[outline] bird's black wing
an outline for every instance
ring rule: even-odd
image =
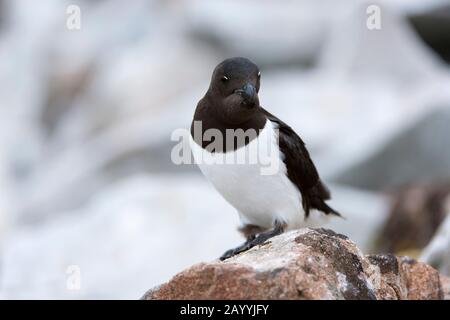
[[[321,180],[314,164],[304,143],[291,127],[261,107],[263,112],[269,120],[277,124],[279,132],[279,147],[284,156],[283,160],[287,168],[287,173],[288,177],[300,191],[302,195],[302,202],[306,217],[308,217],[310,209],[317,209],[327,214],[331,213],[340,216],[340,214],[325,203],[325,201],[330,199],[330,193],[328,189]]]

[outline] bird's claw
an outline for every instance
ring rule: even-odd
[[[230,258],[235,255],[237,254],[234,249],[229,249],[231,250],[227,250],[219,259],[222,261],[223,261]]]
[[[253,247],[252,243],[251,242],[247,242],[242,245],[236,248],[231,249],[226,251],[219,259],[222,261],[230,258],[240,253],[248,250]]]

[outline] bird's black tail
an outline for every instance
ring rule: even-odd
[[[326,214],[332,214],[345,219],[340,213],[328,205],[325,201],[325,200],[319,198],[315,198],[310,204],[310,208],[312,209],[316,209]]]
[[[331,195],[329,190],[324,183],[319,179],[317,184],[312,188],[305,192],[303,198],[302,196],[303,205],[306,215],[304,216],[308,218],[310,209],[315,209],[320,211],[326,214],[331,214],[345,219],[340,213],[329,206],[325,201],[331,199]]]
[[[321,211],[325,212],[327,214],[332,214],[345,219],[340,213],[329,206],[323,201],[323,211],[321,208]]]

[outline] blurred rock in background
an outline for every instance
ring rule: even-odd
[[[213,260],[232,245],[237,245],[241,240],[235,229],[237,219],[233,210],[220,196],[215,194],[199,175],[181,179],[176,176],[145,176],[139,175],[114,184],[100,192],[86,205],[75,211],[52,216],[50,221],[20,228],[10,236],[2,258],[2,286],[4,297],[26,298],[30,297],[51,298],[95,298],[99,299],[116,298],[136,299],[137,290],[145,291],[148,283],[158,284],[163,279],[168,279],[175,273],[201,260]],[[81,290],[70,290],[66,287],[68,266],[79,266],[81,273]],[[203,201],[194,201],[201,196]]]
[[[437,109],[430,107],[430,111],[417,122],[395,136],[379,150],[375,152],[367,159],[348,169],[337,178],[337,182],[352,185],[356,187],[379,190],[390,187],[397,187],[402,185],[423,182],[432,182],[438,180],[450,180],[450,155],[449,140],[450,104]]]
[[[221,0],[212,2],[200,0],[186,2],[183,15],[186,20],[188,34],[197,41],[207,44],[216,50],[218,54],[224,58],[237,55],[250,57],[262,67],[271,68],[309,66],[314,65],[330,27],[330,21],[349,9],[349,5],[340,5],[332,1],[285,1],[281,4],[275,1],[260,1],[252,0],[243,2],[238,0]],[[349,4],[348,0],[343,2]]]
[[[446,139],[450,93],[450,71],[445,61],[445,41],[434,44],[432,37],[446,38],[437,27],[423,29],[413,17],[425,16],[444,1],[381,1],[381,30],[369,30],[366,25],[368,3],[364,1],[303,0],[299,1],[180,1],[140,0],[127,3],[117,0],[92,1],[44,0],[35,5],[26,0],[0,0],[0,286],[0,298],[137,298],[143,290],[168,280],[173,274],[196,262],[213,259],[242,240],[235,229],[238,223],[235,212],[198,173],[195,165],[176,166],[169,157],[176,142],[170,139],[174,129],[189,127],[196,104],[207,88],[212,70],[219,61],[230,56],[247,56],[262,67],[261,103],[268,109],[287,121],[305,140],[323,177],[331,186],[334,205],[348,220],[335,219],[327,226],[350,237],[363,250],[371,251],[388,216],[389,204],[385,189],[406,182],[412,184],[447,177],[450,164]],[[81,30],[66,29],[67,8],[70,3],[81,8]],[[78,291],[68,290],[66,269],[71,265],[80,265],[82,286]]]
[[[450,29],[450,4],[446,1],[442,1],[442,4],[424,11],[409,15],[409,19],[414,28],[427,45],[429,45],[435,51],[448,63],[450,63],[450,33],[446,31]]]
[[[431,185],[426,184],[409,186],[390,192],[391,204],[389,215],[382,228],[375,243],[376,247],[374,251],[379,252],[393,253],[417,257],[419,253],[430,241],[450,210],[450,183],[436,183]]]
[[[423,251],[420,257],[420,260],[428,263],[445,275],[449,276],[450,274],[450,211],[449,212],[444,221],[439,228],[436,233],[432,240]],[[450,203],[447,204],[450,206]]]

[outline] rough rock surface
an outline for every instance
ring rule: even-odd
[[[364,255],[347,237],[326,229],[303,229],[286,233],[272,239],[264,244],[223,262],[217,261],[195,265],[173,277],[169,282],[147,292],[142,299],[443,299],[449,295],[449,280],[439,274],[436,270],[429,266],[406,257],[397,257],[393,255]]]

